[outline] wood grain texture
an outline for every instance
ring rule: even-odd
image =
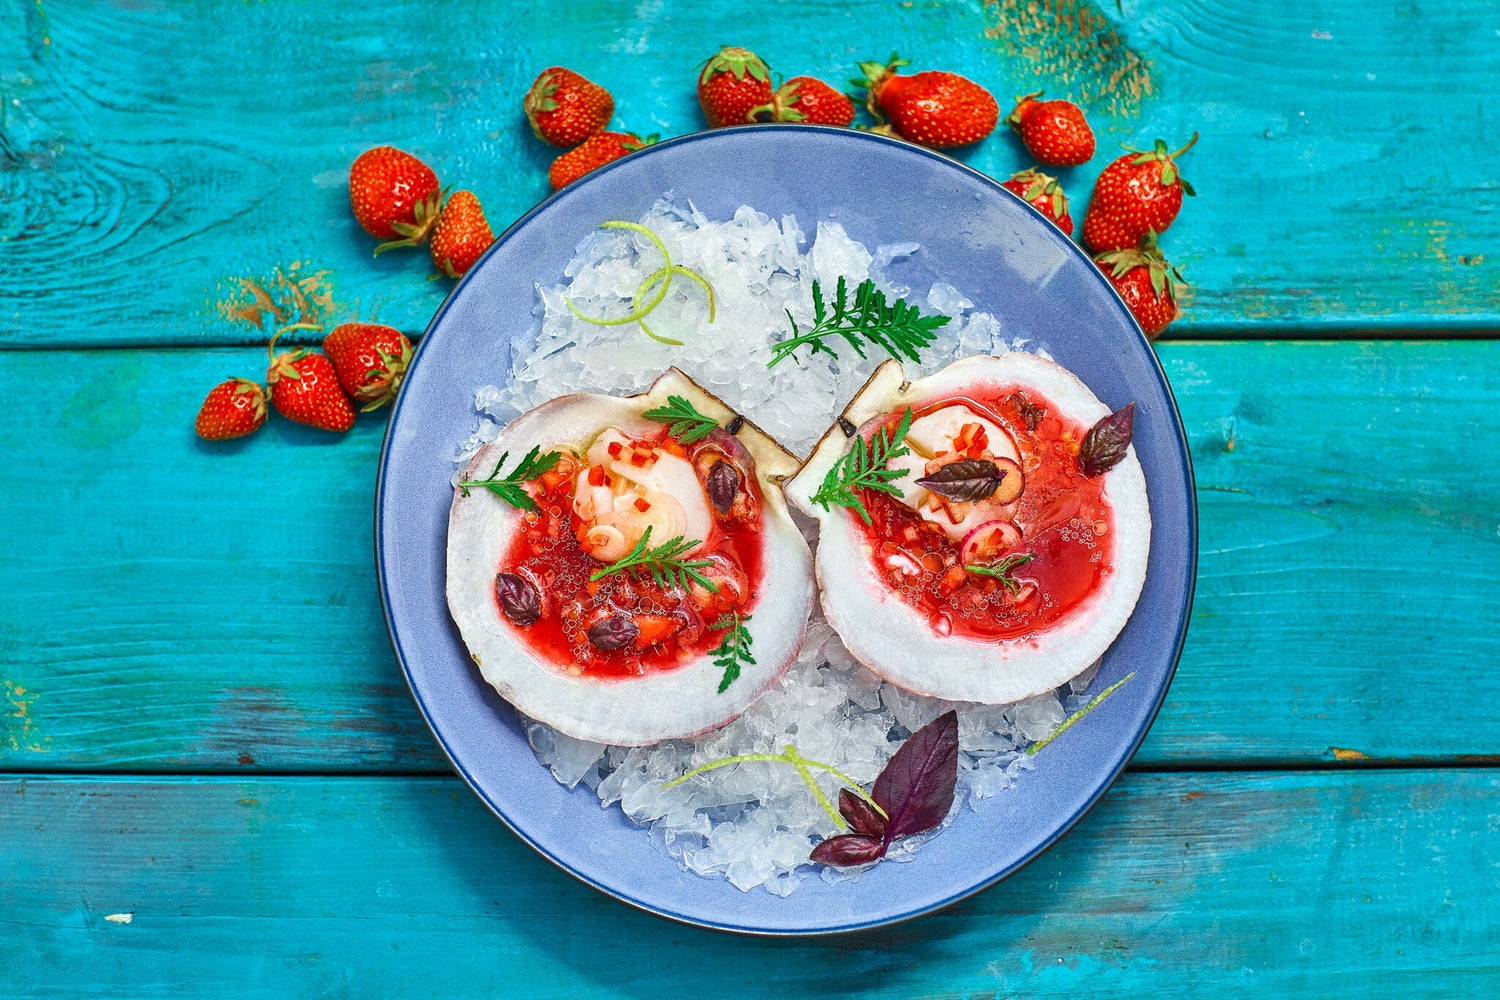
[[[0,768],[86,768],[366,770],[444,767],[392,659],[378,602],[371,543],[373,484],[383,419],[366,416],[344,440],[276,419],[255,438],[218,446],[198,442],[188,428],[205,387],[229,375],[258,373],[265,353],[249,349],[0,353],[0,445],[9,460],[0,500],[11,521],[0,547]],[[1186,653],[1166,705],[1137,762],[1150,765],[1252,764],[1495,754],[1500,742],[1500,590],[1500,471],[1474,450],[1496,427],[1495,400],[1500,397],[1500,342],[1175,344],[1162,348],[1194,452],[1201,509],[1201,575]]]
[[[898,49],[919,67],[966,72],[1002,99],[1040,88],[1085,102],[1102,141],[1095,162],[1063,175],[1080,217],[1094,178],[1120,144],[1203,137],[1182,166],[1201,192],[1162,242],[1196,286],[1178,336],[1236,334],[1250,321],[1261,334],[1385,330],[1443,333],[1500,329],[1500,208],[1494,159],[1470,139],[1495,132],[1500,85],[1492,12],[1484,4],[1384,5],[1249,0],[1089,3],[1085,0],[799,3],[774,18],[747,18],[731,0],[664,0],[640,6],[600,2],[496,2],[466,6],[461,28],[437,5],[234,3],[107,6],[58,0],[11,0],[0,8],[0,345],[248,343],[260,335],[219,315],[238,278],[264,278],[295,263],[330,271],[337,317],[359,313],[420,331],[446,292],[420,252],[376,259],[347,211],[346,167],[364,147],[391,142],[427,157],[447,184],[474,188],[499,229],[544,197],[550,150],[531,137],[519,113],[520,95],[544,66],[571,64],[615,92],[618,126],[672,136],[702,127],[691,87],[696,66],[719,43],[749,44],[787,76],[808,72],[842,84],[857,62]],[[1018,143],[1002,133],[957,156],[999,178],[1027,164]]]
[[[174,780],[6,779],[0,782],[0,881],[8,888],[0,928],[10,997],[38,998],[89,995],[287,997],[335,996],[562,997],[815,996],[971,998],[1185,995],[1491,996],[1500,986],[1500,877],[1489,849],[1500,827],[1500,777],[1483,770],[1270,775],[1128,775],[1053,849],[1002,884],[937,915],[876,932],[819,941],[759,941],[677,926],[614,902],[554,869],[501,827],[456,779],[311,778]]]

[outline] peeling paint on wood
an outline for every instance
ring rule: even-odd
[[[1,120],[0,197],[20,210],[0,213],[0,344],[249,343],[262,338],[255,329],[214,322],[209,286],[218,275],[256,276],[272,263],[302,259],[336,272],[340,302],[411,332],[422,330],[446,293],[420,252],[371,260],[372,242],[350,216],[344,177],[356,154],[386,142],[422,155],[446,184],[475,189],[497,230],[547,196],[546,168],[554,152],[532,138],[518,110],[526,86],[545,65],[576,65],[616,94],[617,126],[677,136],[703,127],[692,86],[695,68],[732,22],[737,42],[762,52],[778,70],[844,81],[860,59],[882,58],[895,47],[918,68],[947,68],[973,77],[1002,100],[1040,88],[1088,103],[1101,143],[1096,159],[1062,178],[1077,207],[1120,143],[1147,148],[1158,135],[1176,144],[1203,133],[1182,167],[1199,191],[1162,242],[1195,286],[1190,308],[1170,336],[1233,335],[1249,320],[1264,332],[1500,330],[1500,289],[1492,270],[1500,230],[1492,165],[1481,146],[1456,144],[1432,158],[1432,137],[1493,134],[1500,78],[1493,70],[1494,20],[1481,4],[1433,4],[1411,11],[1338,0],[1318,8],[1319,40],[1304,6],[1291,1],[975,0],[904,5],[883,0],[801,4],[792,30],[779,18],[744,18],[730,0],[662,0],[643,6],[558,2],[540,19],[528,3],[480,3],[465,9],[465,34],[491,44],[453,46],[444,12],[431,5],[162,4],[61,6],[48,12],[44,46],[30,5],[21,0],[0,12],[1,84],[8,100]],[[1031,164],[1006,129],[955,157],[997,178]]]
[[[219,446],[198,442],[189,427],[206,385],[264,367],[264,349],[246,349],[79,352],[60,370],[53,352],[0,352],[0,444],[9,458],[0,504],[40,542],[0,551],[0,640],[15,683],[44,694],[29,711],[34,729],[9,747],[0,729],[0,762],[11,768],[66,766],[209,770],[430,769],[448,766],[413,706],[386,638],[373,572],[370,507],[384,414],[367,415],[341,440],[274,417],[255,437]],[[1500,342],[1170,344],[1159,350],[1181,405],[1200,491],[1200,575],[1188,647],[1166,704],[1138,758],[1142,763],[1329,761],[1328,746],[1356,747],[1378,760],[1409,760],[1495,752],[1495,713],[1449,711],[1454,690],[1482,705],[1500,705],[1500,632],[1483,625],[1500,617],[1500,591],[1473,582],[1500,578],[1500,466],[1472,461],[1472,438],[1452,428],[1492,426],[1500,391]],[[40,427],[31,417],[60,395],[87,401],[129,381],[128,405],[81,405],[77,421]],[[1407,574],[1369,571],[1371,553],[1395,553],[1420,568],[1425,586],[1413,588]],[[301,525],[295,554],[288,554],[283,527]],[[162,551],[163,525],[175,525],[170,553]]]
[[[1269,997],[1340,996],[1490,996],[1500,978],[1500,876],[1489,848],[1500,826],[1500,784],[1487,769],[1374,771],[1274,774],[1128,774],[1055,846],[1005,882],[939,914],[870,933],[823,940],[764,941],[681,927],[631,909],[568,878],[510,835],[456,778],[121,779],[31,779],[25,799],[0,794],[0,884],[7,886],[6,917],[38,951],[25,965],[38,995],[117,995],[122,984],[151,983],[153,996],[430,996],[439,962],[444,998],[669,997],[781,997],[1145,997],[1228,991]],[[80,899],[121,899],[149,919],[150,947],[126,948],[76,919]],[[263,804],[257,811],[236,807],[247,791]]]
[[[1149,63],[1126,43],[1109,19],[1086,0],[985,0],[986,37],[1001,43],[998,50],[1003,57],[1021,65],[1035,80],[1034,88],[1047,90],[1052,97],[1067,97],[1090,111],[1117,118],[1135,118],[1141,116],[1144,101],[1156,94]]]

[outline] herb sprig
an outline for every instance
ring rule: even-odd
[[[905,494],[892,482],[910,473],[905,469],[893,470],[886,466],[890,459],[910,453],[904,442],[913,418],[913,411],[907,407],[893,435],[884,427],[868,441],[859,437],[852,438],[851,449],[827,473],[823,482],[810,500],[829,511],[834,504],[852,508],[868,526],[872,520],[857,491],[865,489],[900,497]]]
[[[850,302],[845,279],[842,275],[837,280],[831,314],[827,308],[819,282],[813,281],[814,327],[805,333],[801,332],[788,310],[787,315],[792,327],[792,337],[772,345],[772,356],[767,368],[795,355],[802,346],[809,346],[809,355],[824,353],[837,358],[837,352],[825,342],[833,336],[842,337],[862,359],[865,355],[865,343],[877,345],[893,357],[920,363],[919,349],[930,345],[935,338],[935,329],[948,323],[951,318],[941,315],[922,317],[918,308],[900,298],[888,305],[884,294],[869,278],[859,284]]]
[[[1034,756],[1069,728],[1100,705],[1122,686],[1136,675],[1136,671],[1131,671],[1125,677],[1106,688],[1077,711],[1067,717],[1052,733],[1030,745],[1026,750],[1027,756]]]
[[[538,447],[533,447],[510,474],[502,477],[500,471],[508,457],[508,452],[503,453],[489,479],[459,482],[458,487],[463,497],[470,497],[470,488],[484,487],[512,506],[525,511],[534,511],[538,508],[535,502],[523,487],[523,483],[537,478],[554,467],[562,455],[555,451],[540,455]]]
[[[649,574],[656,584],[664,589],[674,585],[686,590],[692,582],[709,591],[716,593],[719,588],[699,570],[712,564],[709,559],[683,560],[682,556],[701,544],[701,540],[686,540],[681,536],[677,536],[655,547],[649,545],[652,528],[648,526],[632,550],[616,562],[593,573],[589,580],[596,581],[618,572],[626,572],[634,576],[644,571]]]
[[[963,568],[971,573],[996,579],[1006,590],[1013,594],[1018,593],[1021,586],[1011,573],[1014,569],[1031,561],[1036,557],[1032,554],[1008,556],[993,565],[967,564]]]
[[[753,638],[744,626],[752,616],[741,617],[737,610],[722,616],[709,627],[713,629],[726,629],[720,644],[712,653],[716,665],[724,670],[723,678],[717,692],[723,694],[739,676],[743,665],[753,665],[756,661],[751,649]]]
[[[786,744],[780,754],[761,753],[738,755],[719,759],[697,767],[660,786],[664,790],[680,785],[698,775],[721,767],[748,762],[780,762],[793,766],[812,794],[840,831],[850,826],[817,784],[811,772],[813,768],[825,771],[852,788],[855,794],[884,816],[883,810],[863,788],[849,776],[831,765],[803,757],[792,744]]]
[[[685,445],[692,444],[707,437],[719,425],[716,421],[697,410],[689,400],[679,395],[668,395],[668,405],[648,409],[642,414],[644,418],[669,424],[668,433]]]

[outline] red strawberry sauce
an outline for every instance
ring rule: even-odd
[[[565,454],[553,470],[527,486],[539,510],[523,515],[523,531],[516,532],[496,571],[520,574],[540,590],[542,617],[525,628],[506,620],[492,589],[497,617],[537,654],[563,673],[598,678],[624,678],[672,670],[717,648],[726,630],[710,627],[729,610],[747,617],[756,604],[763,575],[763,502],[751,459],[736,440],[719,430],[708,438],[686,447],[664,434],[647,443],[688,459],[699,471],[700,485],[715,456],[727,459],[740,472],[741,494],[726,516],[709,504],[714,523],[706,544],[682,558],[712,560],[714,565],[700,570],[720,587],[716,594],[700,588],[659,587],[646,570],[634,576],[623,571],[592,582],[590,576],[606,566],[586,552],[578,539],[587,525],[573,512],[575,479],[588,460]],[[605,652],[590,641],[587,629],[597,621],[616,615],[628,616],[640,631],[635,643]]]
[[[1009,554],[1035,557],[1010,572],[1019,589],[1014,593],[998,580],[964,571],[958,542],[885,493],[861,491],[873,523],[865,527],[852,508],[848,513],[863,529],[878,574],[905,603],[927,615],[936,634],[992,641],[1028,637],[1060,624],[1079,608],[1113,569],[1114,514],[1101,478],[1085,477],[1078,468],[1075,454],[1089,427],[1070,421],[1035,390],[1006,385],[976,388],[967,394],[926,403],[913,410],[916,418],[958,402],[1010,432],[1020,452],[1025,485],[1013,518],[1022,540],[985,561],[991,565]],[[1034,430],[1029,429],[1014,398],[1017,393],[1044,411]],[[896,413],[860,429],[865,436],[885,425],[893,430],[902,414]],[[896,480],[898,488],[913,477]]]

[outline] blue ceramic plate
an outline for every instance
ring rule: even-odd
[[[448,298],[425,335],[392,416],[384,447],[377,496],[377,553],[383,601],[393,643],[418,705],[458,772],[496,815],[543,856],[604,893],[669,918],[742,933],[799,934],[862,929],[927,913],[983,888],[1017,869],[1063,834],[1103,793],[1144,737],[1170,683],[1185,635],[1195,571],[1196,509],[1185,437],[1169,388],[1153,352],[1118,297],[1086,257],[1041,215],[982,174],[918,147],[858,132],[802,126],[759,126],[700,133],[660,144],[600,169],[537,207],[508,230]],[[807,878],[788,899],[684,872],[616,808],[603,810],[589,789],[566,790],[536,761],[509,707],[479,678],[449,617],[444,598],[445,539],[453,449],[473,430],[475,390],[509,372],[513,347],[536,336],[534,283],[558,283],[580,240],[606,219],[638,219],[668,189],[718,220],[745,203],[773,217],[793,213],[809,234],[820,219],[834,219],[866,246],[917,240],[923,251],[886,269],[893,281],[911,287],[920,303],[934,280],[948,281],[1015,332],[1041,342],[1112,408],[1136,401],[1134,443],[1146,475],[1154,525],[1148,577],[1133,618],[1104,659],[1094,691],[1136,670],[1136,678],[1046,749],[1017,786],[961,816],[907,863],[878,865],[853,885]]]

